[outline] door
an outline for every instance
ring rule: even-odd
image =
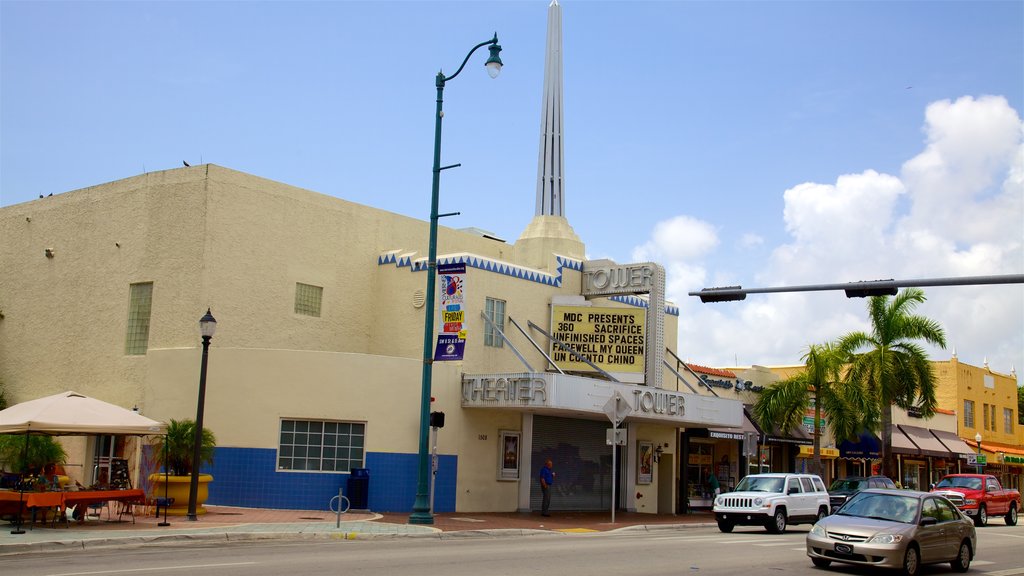
[[[660,456],[657,467],[658,499],[657,511],[659,514],[670,513],[673,511],[672,500],[674,488],[674,473],[673,475],[674,462],[673,455],[666,452]]]
[[[931,525],[918,527],[917,538],[921,554],[921,559],[923,563],[935,562],[946,558],[946,539],[945,532],[947,527],[942,520],[942,515],[934,498],[926,498],[922,504],[921,518],[929,517],[935,519],[937,523]]]

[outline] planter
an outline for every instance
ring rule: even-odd
[[[167,516],[186,516],[188,512],[189,496],[191,481],[191,476],[177,476],[173,475],[167,476],[163,474],[153,473],[148,477],[153,489],[149,495],[151,499],[164,498],[165,492],[164,486],[166,478],[167,488],[166,497],[175,501],[167,509]],[[213,476],[209,474],[199,474],[196,515],[206,514],[206,510],[203,506],[208,497],[208,484],[213,481]]]

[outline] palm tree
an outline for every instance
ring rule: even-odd
[[[923,290],[916,288],[906,288],[891,299],[887,296],[872,296],[867,303],[872,333],[854,331],[842,337],[838,345],[842,350],[854,355],[846,379],[862,387],[874,402],[872,408],[879,416],[882,438],[881,455],[883,476],[893,469],[891,449],[892,435],[892,406],[908,409],[916,407],[924,418],[932,417],[936,405],[934,372],[923,347],[915,341],[921,340],[944,349],[946,345],[944,330],[938,323],[928,318],[912,313],[916,306],[926,300]]]
[[[858,386],[842,382],[841,373],[844,365],[848,359],[847,353],[832,343],[809,345],[808,351],[802,358],[805,363],[806,370],[766,389],[760,396],[754,407],[755,414],[761,423],[775,425],[782,430],[790,430],[801,425],[807,408],[813,404],[814,408],[813,457],[812,472],[820,475],[822,471],[820,451],[821,417],[823,411],[829,415],[828,425],[835,438],[851,438],[868,423],[863,418],[873,412],[864,408],[870,402]]]

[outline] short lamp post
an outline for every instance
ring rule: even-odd
[[[975,436],[977,450],[976,471],[977,475],[982,473],[981,459],[982,455],[981,446],[982,436],[979,431]]]
[[[490,55],[485,64],[490,78],[497,78],[503,64],[498,54],[501,50],[496,33],[493,39],[478,44],[471,49],[456,72],[449,77],[438,71],[435,82],[437,92],[436,105],[431,208],[429,235],[427,276],[425,298],[425,319],[421,392],[417,494],[409,520],[410,524],[433,524],[429,491],[431,467],[430,463],[429,432],[432,374],[435,287],[439,192],[439,179],[441,170],[455,166],[440,167],[443,92],[446,82],[455,78],[463,69],[474,52],[484,46],[489,46]]]
[[[192,468],[187,516],[188,521],[197,521],[197,504],[199,477],[199,467],[201,456],[203,425],[209,345],[216,328],[216,321],[209,309],[199,322],[203,348],[202,355],[197,406],[197,413],[195,423]]]

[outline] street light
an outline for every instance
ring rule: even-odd
[[[493,39],[478,44],[471,49],[456,73],[446,77],[440,70],[434,80],[437,91],[433,164],[431,210],[429,235],[424,337],[421,394],[417,492],[409,522],[413,524],[434,524],[429,497],[430,456],[429,447],[429,430],[432,372],[435,286],[439,191],[439,179],[441,170],[455,166],[440,167],[443,92],[446,82],[458,76],[474,52],[484,46],[489,46],[490,55],[485,65],[491,78],[496,78],[503,64],[499,56],[501,49],[495,32]]]
[[[982,473],[981,464],[981,456],[982,458],[981,446],[982,436],[979,431],[975,436],[975,439],[977,448],[976,473],[981,474]]]
[[[192,469],[187,516],[188,521],[197,521],[197,504],[199,473],[203,431],[203,421],[209,344],[215,332],[216,322],[209,309],[199,322],[203,344],[197,407],[197,412],[195,424]]]

